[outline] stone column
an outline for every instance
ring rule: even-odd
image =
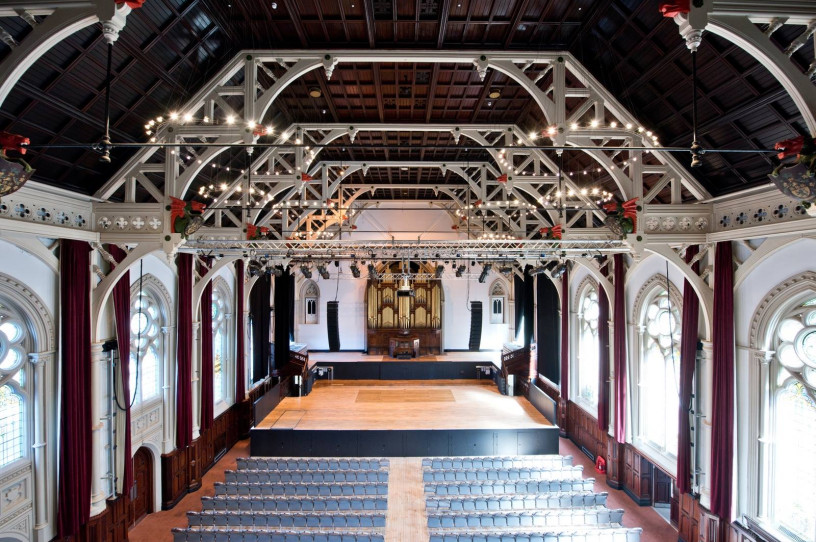
[[[712,375],[713,343],[709,341],[702,341],[702,349],[697,375],[698,382],[696,388],[697,389],[695,434],[696,466],[697,476],[692,480],[699,489],[700,495],[700,504],[708,508],[710,504],[711,491],[710,482],[711,454],[711,407],[713,400]]]
[[[164,366],[163,367],[163,383],[162,387],[163,409],[163,414],[162,453],[168,453],[175,449],[175,429],[176,431],[175,416],[176,409],[175,400],[175,386],[176,364],[170,360],[176,360],[175,351],[175,344],[173,340],[175,336],[175,326],[163,326],[161,329],[162,337]]]
[[[49,476],[46,428],[48,417],[48,413],[46,409],[46,383],[45,366],[53,362],[54,352],[29,353],[29,360],[33,367],[33,400],[34,420],[32,444],[34,487],[34,539],[38,542],[46,542],[49,538],[45,532],[49,519],[47,484]]]
[[[107,479],[110,469],[110,464],[108,454],[109,440],[108,435],[110,419],[106,418],[108,411],[109,398],[108,385],[108,375],[109,355],[102,348],[103,343],[92,343],[91,350],[91,407],[92,429],[92,475],[90,516],[92,517],[104,511],[106,507],[106,500],[109,493]]]

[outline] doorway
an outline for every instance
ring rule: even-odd
[[[145,447],[141,447],[137,451],[133,458],[134,480],[133,488],[131,491],[131,515],[132,521],[131,526],[136,524],[154,509],[153,502],[153,460],[151,452]]]

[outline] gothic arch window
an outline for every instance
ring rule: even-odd
[[[672,284],[667,291],[666,276],[656,275],[647,281],[636,299],[637,347],[636,379],[633,379],[633,397],[636,407],[636,424],[634,435],[640,445],[651,450],[657,455],[664,458],[669,466],[673,465],[677,452],[679,394],[681,299],[679,292]]]
[[[226,402],[230,396],[229,391],[230,378],[232,363],[232,345],[231,326],[232,312],[231,293],[227,284],[222,278],[217,278],[213,281],[212,306],[213,346],[213,396],[215,404]]]
[[[579,288],[577,323],[577,340],[578,338],[576,361],[577,369],[575,373],[576,401],[592,411],[597,412],[599,376],[599,315],[598,292],[596,284],[590,280],[586,280]]]
[[[501,324],[505,323],[506,290],[503,282],[497,279],[490,287],[490,324]]]
[[[765,355],[760,364],[766,367],[759,389],[763,390],[762,405],[763,415],[759,416],[758,460],[758,520],[781,539],[816,541],[816,503],[811,494],[816,485],[816,464],[813,460],[816,455],[816,274],[807,273],[775,289],[761,306],[765,311],[764,344],[760,345]]]
[[[304,284],[302,291],[304,322],[306,324],[315,324],[319,323],[319,302],[320,292],[316,283],[310,280]]]
[[[167,318],[169,302],[169,295],[160,281],[151,275],[146,275],[140,280],[136,280],[131,287],[131,304],[130,329],[131,337],[130,354],[129,385],[131,396],[129,400],[136,409],[143,405],[160,399],[163,377],[163,367],[166,360],[164,330],[168,325]]]
[[[15,308],[6,300],[0,297],[0,384],[0,447],[0,469],[26,456],[27,444],[27,410],[29,399],[26,362],[32,345],[29,330],[23,313]]]

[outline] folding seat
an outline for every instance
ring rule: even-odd
[[[316,515],[308,515],[310,516],[305,516],[306,524],[307,527],[312,528],[318,528],[320,525],[320,516]]]
[[[318,516],[319,522],[319,526],[322,528],[326,528],[335,526],[334,525],[333,516],[329,515],[321,515],[323,516]]]
[[[444,542],[443,537],[443,535],[435,534],[431,534],[430,537],[429,542]],[[178,542],[182,542],[179,540],[175,541]]]
[[[292,517],[292,526],[295,527],[306,527],[307,525],[308,516],[298,515]]]
[[[442,516],[432,515],[428,515],[427,520],[427,526],[432,529],[441,528],[442,526]]]
[[[468,525],[468,515],[458,515],[456,516],[444,516],[442,522],[443,520],[443,526],[447,526],[446,523],[453,523],[450,526],[458,528],[466,528]]]
[[[521,522],[520,515],[518,514],[505,515],[507,527],[521,527]]]

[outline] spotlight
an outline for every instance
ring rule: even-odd
[[[283,268],[280,266],[276,266],[271,269],[271,270],[275,277],[281,277],[283,274]]]
[[[302,274],[304,278],[311,279],[312,277],[312,272],[310,268],[306,265],[304,264],[305,265],[301,265],[300,269]]]
[[[325,265],[321,264],[317,266],[317,270],[321,277],[325,280],[326,280],[330,279],[330,275],[325,266]]]
[[[258,261],[253,259],[248,262],[247,267],[247,272],[250,277],[256,277],[262,274],[263,265]]]
[[[552,278],[556,279],[560,279],[568,269],[568,262],[562,262],[556,266],[554,270],[552,270],[550,274]]]
[[[541,265],[530,270],[528,274],[531,276],[534,276],[546,273],[547,269],[545,266]]]
[[[367,269],[368,269],[369,279],[378,280],[380,278],[378,273],[377,272],[376,267],[373,262],[368,264]]]
[[[498,269],[500,273],[506,276],[511,274],[513,270],[513,267],[509,265],[505,265],[507,266],[498,267],[500,268]]]
[[[544,269],[547,271],[551,271],[555,269],[559,262],[555,260],[551,260],[553,261],[548,262]]]
[[[466,265],[461,264],[456,270],[455,276],[458,278],[461,278],[466,269]]]
[[[441,278],[443,274],[444,270],[444,266],[442,265],[437,265],[435,271],[435,278]]]
[[[361,274],[360,270],[355,261],[350,267],[350,270],[354,278],[360,278]]]
[[[480,283],[484,283],[492,267],[492,265],[488,263],[484,265],[483,269],[478,279],[479,284]]]

